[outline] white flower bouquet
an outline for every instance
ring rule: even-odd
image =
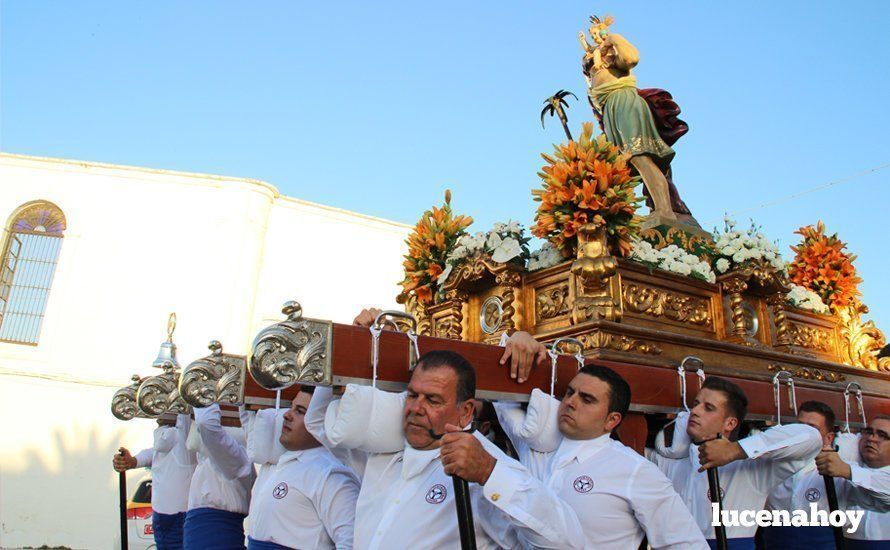
[[[749,261],[760,260],[770,265],[779,271],[785,271],[785,263],[781,257],[777,244],[769,241],[752,220],[751,227],[746,231],[735,230],[736,222],[728,217],[724,217],[725,227],[722,233],[714,229],[715,249],[714,266],[718,274],[722,274],[745,265]]]
[[[437,282],[441,287],[455,268],[470,258],[480,254],[490,254],[494,262],[501,263],[515,262],[524,266],[530,255],[528,247],[529,238],[525,232],[525,228],[517,221],[508,220],[506,223],[498,222],[493,225],[492,229],[486,232],[478,232],[473,235],[465,235],[459,238],[456,246],[449,254],[446,260],[446,268],[439,277]]]
[[[791,290],[786,297],[787,302],[796,308],[813,311],[817,313],[828,314],[829,308],[818,294],[800,285],[794,284]]]
[[[716,277],[709,262],[698,257],[677,246],[672,244],[660,249],[656,249],[649,242],[642,240],[634,240],[630,260],[645,264],[651,269],[661,269],[669,272],[702,280],[711,283],[715,283]]]
[[[552,242],[547,241],[537,250],[532,252],[527,267],[528,271],[535,271],[545,269],[566,261],[559,249]]]

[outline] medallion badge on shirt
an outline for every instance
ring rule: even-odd
[[[426,501],[431,504],[440,504],[446,499],[447,495],[447,491],[444,485],[440,484],[434,484],[429,490],[426,494]]]
[[[286,482],[282,482],[278,484],[273,488],[272,494],[275,499],[283,499],[287,495],[289,488]]]
[[[576,492],[584,494],[585,493],[589,493],[592,489],[594,484],[592,478],[586,475],[582,475],[575,479],[573,483],[573,487]]]

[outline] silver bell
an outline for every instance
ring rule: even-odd
[[[168,320],[167,340],[161,344],[157,358],[153,361],[152,366],[156,368],[164,369],[165,364],[170,364],[175,369],[179,369],[179,364],[176,358],[176,347],[173,341],[173,335],[176,325],[176,317],[175,313],[171,313]]]

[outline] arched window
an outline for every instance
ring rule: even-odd
[[[56,205],[45,201],[37,201],[22,206],[15,212],[7,229],[7,235],[0,274],[0,341],[37,345],[43,319],[66,226],[65,215]]]

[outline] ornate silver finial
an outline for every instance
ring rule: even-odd
[[[283,389],[297,383],[320,384],[330,384],[332,379],[330,363],[333,323],[326,321],[302,318],[302,308],[297,301],[288,301],[283,306],[282,313],[288,316],[286,320],[266,328],[259,333],[254,341],[248,363],[250,374],[259,385],[266,389],[275,390]]]
[[[211,351],[210,355],[197,360],[189,364],[183,371],[179,381],[179,392],[186,403],[194,407],[206,407],[214,403],[233,405],[243,404],[244,382],[246,367],[246,357],[222,354],[222,344],[216,340],[212,340],[208,346]]]

